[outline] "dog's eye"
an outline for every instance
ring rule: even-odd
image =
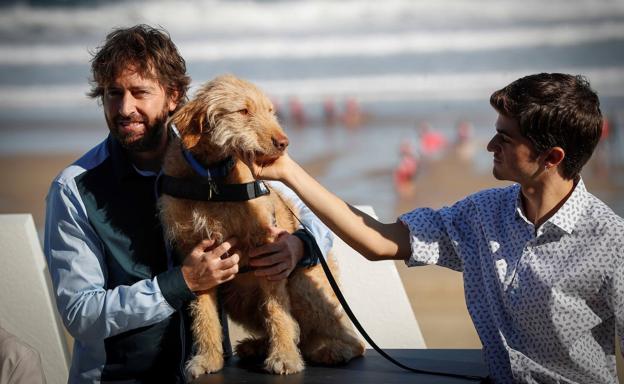
[[[236,111],[242,115],[248,115],[249,111],[248,113],[248,109],[244,108],[246,109],[242,109],[238,111]]]

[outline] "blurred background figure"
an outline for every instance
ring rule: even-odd
[[[418,170],[419,162],[418,154],[417,154],[411,141],[404,138],[400,145],[400,159],[394,171],[394,184],[395,190],[400,197],[403,198],[411,197],[414,190],[414,184]]]
[[[428,121],[423,121],[418,124],[417,130],[420,141],[420,152],[424,158],[435,158],[441,155],[442,151],[446,150],[447,144],[447,140],[444,134],[435,130]]]
[[[40,355],[36,350],[16,336],[10,333],[0,326],[0,384],[45,384],[46,380],[43,371]]]
[[[474,140],[474,127],[468,120],[460,120],[456,126],[456,134],[455,141],[453,144],[453,149],[455,154],[459,161],[464,162],[471,162],[477,149],[477,146]]]
[[[336,107],[334,98],[330,96],[325,96],[323,103],[323,120],[326,127],[332,127],[336,124],[337,116]]]
[[[346,127],[351,131],[355,130],[360,127],[363,122],[363,117],[359,102],[357,100],[355,97],[348,97],[345,102],[344,107],[343,122]]]
[[[297,96],[291,96],[288,103],[289,107],[289,112],[290,120],[294,128],[298,128],[299,129],[303,128],[306,124],[306,115],[303,104]]]

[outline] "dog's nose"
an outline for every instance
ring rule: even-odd
[[[289,145],[289,141],[287,137],[281,136],[283,137],[277,138],[273,137],[272,140],[274,146],[280,150],[285,150],[288,145]]]

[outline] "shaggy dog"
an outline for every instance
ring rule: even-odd
[[[265,370],[279,375],[300,372],[304,367],[303,359],[320,364],[340,364],[364,353],[364,345],[354,332],[327,282],[321,267],[317,265],[310,268],[296,268],[286,280],[270,281],[263,277],[255,277],[253,273],[241,273],[222,286],[224,308],[231,318],[242,325],[253,335],[236,346],[236,353],[242,358],[263,358]],[[226,74],[204,85],[192,100],[180,109],[171,119],[179,132],[179,139],[172,140],[166,152],[163,171],[165,175],[191,180],[199,178],[181,152],[184,147],[204,167],[219,163],[231,156],[234,161],[232,169],[219,183],[236,184],[252,182],[254,178],[247,165],[249,161],[268,162],[280,156],[288,144],[288,139],[277,121],[270,101],[255,85]],[[237,251],[241,255],[240,268],[248,265],[247,251],[274,240],[269,229],[273,225],[293,233],[298,227],[288,206],[290,202],[280,197],[274,189],[269,194],[243,202],[216,202],[177,198],[165,194],[160,198],[161,217],[168,239],[180,255],[186,255],[204,238],[214,239],[219,243],[233,235],[238,238]],[[186,365],[187,375],[193,379],[204,373],[216,372],[223,367],[222,335],[217,308],[216,288],[200,295],[192,305],[193,333],[198,353]]]

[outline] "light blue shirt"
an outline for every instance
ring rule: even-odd
[[[406,262],[409,266],[435,264],[463,272],[465,295],[468,309],[483,345],[483,353],[493,379],[498,383],[618,383],[615,356],[615,332],[624,337],[624,220],[586,190],[583,180],[579,180],[571,196],[553,216],[537,228],[527,219],[522,210],[519,185],[482,191],[441,210],[418,209],[401,216],[400,220],[409,228],[412,254]]]

